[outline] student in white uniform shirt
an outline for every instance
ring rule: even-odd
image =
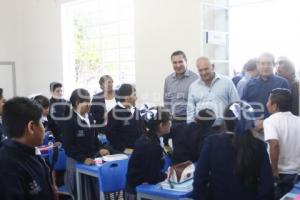
[[[271,116],[264,120],[263,124],[265,140],[269,146],[269,151],[273,173],[274,177],[278,184],[278,198],[291,190],[300,172],[300,117],[296,116],[291,113],[291,107],[292,97],[290,91],[286,89],[280,88],[272,90],[267,103],[267,108]]]
[[[100,88],[103,92],[98,93],[93,96],[90,112],[95,120],[96,120],[97,128],[97,132],[100,133],[105,133],[105,130],[107,122],[107,114],[110,110],[116,106],[118,98],[117,100],[115,92],[113,89],[113,80],[111,76],[107,75],[102,75],[99,81]]]

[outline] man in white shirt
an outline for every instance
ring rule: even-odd
[[[300,144],[299,146],[300,139],[300,117],[294,115],[290,112],[291,108],[292,97],[290,92],[288,89],[279,88],[272,90],[267,103],[267,108],[271,116],[264,120],[263,124],[265,140],[269,146],[269,151],[274,178],[278,180],[278,188],[282,196],[283,195],[291,190],[296,179],[299,172],[300,174]]]

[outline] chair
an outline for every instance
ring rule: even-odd
[[[115,200],[116,199],[118,199],[120,193],[119,192],[125,189],[126,181],[126,177],[128,165],[128,159],[124,159],[126,160],[120,160],[108,162],[105,163],[100,167],[98,172],[99,178],[100,196],[105,199],[105,195],[104,194],[110,193],[114,193]],[[115,194],[118,193],[117,195]]]
[[[64,148],[54,147],[53,148],[49,150],[49,164],[51,172],[52,175],[56,184],[59,188],[59,192],[63,193],[66,197],[67,196],[71,194],[68,194],[67,190],[64,184],[64,175],[66,168],[66,156]]]
[[[104,145],[109,145],[109,142],[105,134],[98,134],[98,140]]]
[[[56,163],[53,166],[53,170],[58,171],[64,171],[66,168],[66,157],[65,150],[62,148],[58,148],[58,152],[57,159],[54,159],[57,161],[53,161]],[[49,150],[49,162],[50,166],[52,166],[53,158],[53,157],[55,153],[54,150],[55,152],[54,148],[53,148]]]
[[[53,135],[47,132],[46,134],[45,132],[43,143],[43,145],[47,145],[52,144],[55,142],[54,139]]]
[[[165,172],[167,171],[170,166],[171,166],[172,162],[169,156],[168,155],[164,155],[163,160],[164,158],[164,165],[162,171]]]

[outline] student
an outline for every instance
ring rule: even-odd
[[[174,163],[179,163],[190,160],[190,161],[195,162],[198,160],[199,154],[201,150],[204,139],[209,135],[213,133],[212,126],[215,120],[215,113],[210,109],[204,109],[199,111],[198,115],[192,123],[188,124],[182,128],[178,128],[176,132],[175,137],[173,141],[173,148],[174,148],[172,156]]]
[[[50,179],[50,172],[44,160],[40,155],[35,147],[41,145],[44,137],[44,129],[41,122],[42,110],[39,106],[32,103],[28,98],[16,97],[6,102],[3,108],[3,123],[6,134],[8,138],[4,143],[0,151],[0,186],[1,190],[0,195],[0,200],[52,200],[57,199]]]
[[[171,116],[169,112],[165,108],[161,107],[157,107],[149,110],[145,115],[145,124],[148,130],[136,141],[133,153],[130,158],[128,166],[127,177],[126,190],[125,199],[130,200],[136,200],[136,192],[135,187],[143,183],[155,184],[162,181],[166,179],[166,174],[161,171],[163,167],[164,163],[163,158],[163,149],[160,145],[160,137],[164,135],[169,133],[171,125]]]
[[[4,89],[0,88],[0,148],[2,144],[2,140],[3,141],[5,137],[4,136],[3,129],[2,120],[2,116],[3,106],[5,101],[3,95],[3,90]]]
[[[300,171],[300,147],[299,143],[300,139],[300,117],[292,114],[291,109],[292,96],[290,91],[286,89],[279,88],[272,90],[267,105],[268,110],[271,115],[266,119],[265,119],[263,124],[265,141],[269,144],[269,152],[273,171],[273,175],[278,184],[278,199],[288,192],[292,189],[295,182]]]
[[[48,120],[49,110],[50,102],[48,98],[42,95],[38,95],[34,97],[33,96],[33,101],[34,101],[40,105],[41,105],[42,109],[42,123],[45,129],[45,132],[50,131],[49,128],[49,124]]]
[[[51,82],[50,85],[51,98],[50,99],[50,106],[48,119],[51,130],[55,138],[56,143],[61,141],[61,123],[63,119],[65,116],[66,109],[68,106],[67,100],[63,99],[63,95],[62,84],[58,82]]]
[[[94,126],[95,122],[93,118],[88,114],[90,106],[90,95],[88,91],[84,89],[76,89],[71,93],[70,101],[72,105],[72,109],[70,114],[71,118],[63,123],[62,130],[62,136],[63,146],[66,152],[67,158],[66,171],[65,178],[65,182],[68,192],[76,196],[75,168],[75,164],[79,162],[89,165],[94,165],[94,158],[98,155],[102,156],[110,154],[110,151],[102,145],[98,139],[96,130]],[[92,190],[85,193],[90,194],[92,197],[86,199],[96,199],[99,194],[97,192],[98,190],[96,182],[98,181],[93,179],[89,179],[86,184],[87,189]]]
[[[90,111],[92,115],[96,121],[98,128],[99,133],[105,133],[105,128],[107,121],[107,114],[110,110],[116,106],[117,102],[115,96],[115,92],[113,89],[113,81],[112,77],[108,75],[105,75],[100,78],[99,83],[102,92],[98,93],[93,96],[92,103]]]
[[[238,93],[240,97],[241,98],[242,98],[244,90],[244,89],[247,85],[247,84],[250,80],[258,75],[258,72],[256,64],[257,64],[257,58],[253,58],[249,60],[244,64],[243,71],[244,71],[244,75],[241,80],[240,80],[236,86]]]
[[[132,85],[128,84],[122,84],[118,91],[118,96],[119,100],[116,105],[108,114],[108,120],[106,130],[106,135],[111,146],[118,152],[128,152],[128,149],[133,149],[135,141],[140,137],[143,132],[143,127],[142,122],[140,118],[140,114],[139,110],[135,108],[135,103],[137,98],[135,89]]]
[[[274,199],[274,185],[271,167],[265,144],[253,136],[251,130],[254,126],[254,115],[252,107],[248,104],[244,102],[236,102],[228,105],[225,109],[224,118],[227,131],[222,134],[217,134],[207,137],[203,145],[196,167],[193,186],[193,197],[197,200],[242,200],[270,200]]]

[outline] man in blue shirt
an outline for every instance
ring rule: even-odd
[[[278,76],[274,75],[273,70],[275,66],[275,60],[273,55],[269,53],[262,53],[258,58],[257,64],[257,68],[260,76],[254,78],[250,80],[245,88],[243,93],[242,100],[244,100],[251,104],[255,110],[255,117],[259,120],[264,119],[269,116],[268,109],[267,111],[266,105],[269,96],[272,90],[276,88],[284,88],[289,89],[289,85],[286,79],[282,78]]]

